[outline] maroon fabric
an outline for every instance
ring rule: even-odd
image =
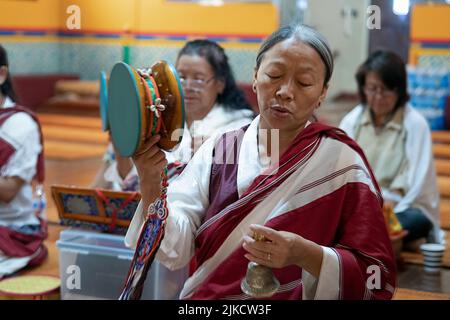
[[[340,281],[341,299],[364,299],[365,297],[375,299],[390,299],[393,292],[386,289],[389,284],[394,289],[396,273],[393,255],[387,233],[379,232],[385,228],[381,208],[378,215],[373,215],[374,207],[378,206],[378,199],[368,187],[355,183],[346,185],[332,193],[303,207],[284,214],[269,221],[266,225],[271,228],[295,233],[305,238],[327,247],[337,247],[336,251],[340,261],[341,277]],[[195,292],[191,299],[221,299],[241,294],[240,283],[245,276],[248,261],[244,256],[245,250],[240,246],[216,268]],[[274,274],[283,286],[301,280],[301,268],[294,266],[291,266],[273,270]],[[370,296],[366,296],[366,282],[368,277],[367,270],[370,265],[379,265],[381,272],[380,289],[372,290]],[[297,300],[302,298],[302,286],[300,283],[274,295],[270,299],[290,299]],[[336,211],[340,211],[341,215],[331,215]],[[352,194],[352,198],[345,195]],[[350,218],[354,221],[345,221]]]
[[[242,196],[243,197],[251,193],[262,184],[266,185],[276,180],[276,184],[271,188],[267,188],[260,194],[258,194],[258,198],[251,199],[245,210],[241,209],[237,214],[228,215],[226,223],[221,219],[216,221],[206,230],[199,234],[196,239],[196,247],[199,249],[194,257],[196,262],[194,263],[198,266],[211,257],[222,244],[226,237],[217,237],[218,234],[228,235],[257,204],[260,201],[274,190],[288,177],[285,173],[290,169],[289,163],[296,163],[305,157],[313,148],[313,141],[314,141],[326,134],[340,140],[356,150],[363,158],[370,172],[370,167],[362,151],[356,143],[346,135],[344,131],[336,128],[317,123],[313,123],[304,129],[296,138],[290,148],[281,156],[279,168],[276,173],[272,175],[262,174],[255,178],[253,182]],[[209,218],[223,210],[225,207],[215,206],[220,210],[214,213],[209,212]],[[371,171],[370,174],[379,193],[381,192]],[[382,207],[382,201],[380,196],[380,203]]]
[[[356,300],[364,298],[366,300],[386,300],[392,298],[394,287],[392,284],[395,284],[396,271],[394,267],[390,269],[386,268],[387,272],[383,271],[386,266],[370,257],[365,256],[359,252],[355,252],[348,247],[346,248],[335,248],[335,250],[339,256],[341,272],[340,287],[340,299],[347,300]],[[381,276],[380,287],[383,290],[367,290],[366,286],[357,285],[361,283],[366,283],[369,271],[368,267],[375,265],[379,267]],[[386,289],[388,284],[392,286],[391,290]]]
[[[11,144],[4,140],[5,139],[0,138],[0,169],[7,163],[11,156],[15,153],[15,149],[14,148]]]
[[[238,163],[237,165],[241,143],[248,126],[246,126],[241,129],[230,132],[223,135],[216,144],[213,153],[213,164],[211,165],[211,169],[209,189],[209,206],[205,216],[205,222],[213,216],[222,210],[222,209],[238,200],[237,179]]]
[[[266,186],[273,181],[278,182],[266,190],[259,192],[258,196],[242,206],[229,212],[213,222],[196,237],[197,250],[192,265],[194,269],[213,256],[226,238],[242,220],[258,203],[279,186],[286,177],[279,182],[275,180],[282,176],[295,163],[303,159],[311,150],[314,154],[313,142],[324,135],[338,140],[348,145],[360,154],[368,169],[378,193],[376,196],[364,183],[348,183],[331,194],[269,221],[266,225],[275,229],[294,232],[321,245],[333,247],[337,244],[350,247],[345,250],[355,257],[354,264],[343,255],[341,269],[353,275],[356,269],[363,280],[368,277],[365,272],[368,263],[384,262],[379,264],[387,271],[383,273],[383,288],[377,293],[371,295],[372,298],[389,298],[393,294],[385,290],[388,285],[395,286],[395,269],[392,250],[386,230],[382,213],[382,201],[379,188],[364,154],[357,144],[339,129],[316,123],[307,127],[295,140],[292,147],[281,157],[279,171],[273,176],[262,175],[256,178],[242,198],[261,187]],[[245,273],[248,261],[244,257],[244,250],[240,247],[224,261],[197,289],[191,299],[215,299],[230,295],[241,295],[240,282]],[[233,175],[218,183],[214,177],[212,188],[216,194],[226,189],[225,195],[217,195],[212,198],[215,209],[208,213],[208,219],[223,210],[235,195],[236,186],[236,166],[232,166],[227,169],[225,165],[215,169],[220,173]],[[301,278],[301,270],[295,266],[276,270],[276,275],[282,284],[294,283]],[[294,288],[271,297],[275,299],[297,299],[301,297],[301,283]],[[366,297],[364,281],[356,281],[354,285],[361,289],[353,296],[359,299]],[[348,285],[346,281],[342,286],[348,292]],[[352,296],[343,294],[343,298],[352,298]],[[354,230],[350,230],[354,224],[358,225]],[[284,166],[290,161],[291,165]],[[219,185],[219,192],[215,189]],[[353,231],[358,232],[356,237]],[[235,142],[241,143],[237,138]],[[352,199],[347,195],[352,194]]]
[[[36,256],[29,261],[26,267],[33,267],[41,265],[44,262],[48,255],[48,251],[47,247],[43,244],[38,249],[39,251]]]
[[[44,261],[48,254],[48,250],[44,244],[44,240],[48,237],[47,225],[44,220],[40,219],[40,230],[33,234],[26,234],[15,231],[3,226],[0,226],[0,250],[5,255],[9,257],[26,257],[38,253],[34,258],[30,260],[27,266],[35,266],[40,264]]]
[[[168,164],[167,167],[167,177],[169,181],[174,178],[180,175],[186,166],[188,164],[184,163],[181,163],[181,162],[177,160],[177,161]]]
[[[306,157],[306,155],[310,153],[313,148],[313,142],[318,137],[309,135],[295,148],[288,149],[288,152],[281,156],[280,165],[276,173],[272,175],[263,174],[255,178],[253,182],[241,197],[243,198],[257,189],[263,184],[264,185],[275,183],[271,188],[266,188],[259,193],[254,193],[245,206],[240,208],[237,212],[228,213],[226,219],[218,219],[210,226],[196,236],[196,246],[198,249],[194,257],[196,266],[198,266],[211,257],[222,244],[226,238],[254,207],[280,185],[287,177],[286,172],[290,169],[290,165],[285,165],[295,163]],[[311,125],[302,131],[307,134],[306,130],[311,131]],[[291,149],[296,149],[293,153]],[[221,210],[214,214],[218,214]],[[285,177],[282,179],[279,177]]]
[[[238,156],[242,140],[245,132],[248,128],[249,125],[238,130],[222,135],[216,144],[213,153],[213,164],[211,165],[211,169],[209,189],[209,206],[203,222],[208,220],[219,212],[224,208],[238,200],[239,197],[237,187]],[[197,263],[196,259],[192,259],[189,268],[190,272],[188,273],[191,275],[197,267]],[[227,150],[232,150],[232,152],[227,152]]]
[[[2,168],[8,162],[10,158],[15,152],[16,151],[14,147],[7,141],[1,138],[0,139],[0,168]],[[1,111],[7,109],[0,109],[0,126],[0,128],[3,124],[9,117],[13,113],[7,113],[3,112],[3,114]]]
[[[34,178],[40,183],[44,182],[45,169],[44,156],[44,151],[43,136],[41,126],[38,118],[35,113],[28,109],[17,105],[13,107],[0,109],[0,126],[11,116],[17,113],[22,112],[27,113],[36,123],[38,127],[42,149],[38,157],[36,167],[36,173]],[[0,166],[2,163],[0,161]]]

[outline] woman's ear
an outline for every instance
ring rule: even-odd
[[[322,92],[318,99],[317,107],[315,108],[319,108],[325,99],[327,94],[328,88],[329,87],[328,84],[323,87]]]
[[[252,88],[254,93],[256,93],[257,79],[257,71],[255,70],[253,77],[253,81]]]
[[[224,92],[225,86],[225,82],[222,80],[217,80],[216,83],[216,90],[218,94],[222,94]]]

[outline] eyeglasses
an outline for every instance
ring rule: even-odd
[[[207,80],[201,79],[194,79],[182,77],[180,77],[180,82],[183,87],[187,88],[188,86],[193,89],[198,91],[202,91],[210,81],[211,81],[216,78],[214,76]]]
[[[378,94],[383,97],[393,96],[396,92],[396,90],[394,89],[388,89],[375,86],[365,86],[364,89],[364,93],[368,96],[374,96],[377,94]]]

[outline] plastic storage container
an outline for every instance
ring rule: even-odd
[[[84,231],[70,229],[60,232],[60,238],[56,243],[60,253],[59,259],[61,284],[61,300],[96,299],[118,299],[124,284],[133,257],[134,251],[128,248],[124,244],[124,237],[119,235],[104,234],[91,231]],[[153,299],[153,293],[150,287],[146,285],[141,299]]]

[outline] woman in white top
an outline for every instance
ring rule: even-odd
[[[359,69],[356,75],[361,103],[342,120],[340,127],[359,143],[366,154],[382,190],[385,203],[392,205],[400,223],[408,233],[404,240],[409,242],[423,238],[427,238],[431,241],[441,242],[442,234],[439,225],[439,193],[437,187],[436,175],[432,149],[431,133],[428,125],[423,116],[407,104],[408,99],[406,70],[405,65],[401,58],[391,51],[376,51],[369,56]]]
[[[393,254],[382,214],[380,190],[361,149],[341,130],[309,121],[326,96],[333,68],[332,52],[326,40],[315,30],[303,25],[293,25],[281,28],[269,36],[261,46],[257,54],[253,88],[256,93],[260,114],[249,126],[208,140],[198,150],[181,175],[170,184],[167,190],[167,217],[163,239],[156,255],[156,260],[175,270],[190,264],[192,273],[179,296],[184,299],[229,299],[240,300],[252,298],[246,277],[249,261],[271,268],[280,285],[269,288],[274,299],[390,299],[396,282]],[[142,201],[135,213],[125,239],[128,246],[138,248],[121,299],[138,298],[145,273],[142,262],[146,236],[139,237],[150,229],[148,213],[155,208],[152,203],[159,195],[159,177],[167,162],[157,144],[159,136],[154,136],[146,144],[148,151],[134,158],[141,182]],[[369,285],[373,266],[377,269],[378,285]],[[263,296],[256,286],[252,292],[259,297]]]
[[[223,48],[215,42],[208,40],[194,40],[186,43],[179,53],[176,62],[176,66],[184,92],[186,115],[186,123],[181,144],[174,151],[166,153],[172,177],[177,176],[191,158],[200,145],[209,137],[239,128],[251,122],[255,114],[246,100],[243,92],[238,88],[226,54]],[[105,163],[91,186],[95,187],[112,188],[118,190],[134,190],[138,189],[137,173],[130,159],[121,157],[115,152],[111,143],[104,158]]]
[[[46,234],[45,223],[35,210],[33,206],[32,180],[36,177],[39,182],[43,182],[43,164],[42,143],[39,124],[35,116],[28,110],[15,104],[15,97],[8,68],[7,53],[0,44],[0,239],[0,279],[4,276],[13,273],[26,266],[40,264],[46,257],[47,251],[43,244]]]

